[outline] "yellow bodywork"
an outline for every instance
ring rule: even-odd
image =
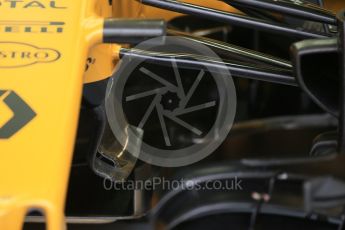
[[[10,94],[19,96],[22,101],[34,111],[35,115],[30,121],[13,135],[0,139],[0,230],[18,230],[22,228],[25,216],[29,210],[36,209],[42,210],[46,217],[48,229],[53,230],[60,230],[65,228],[64,215],[64,206],[79,113],[84,70],[89,48],[102,41],[103,17],[111,17],[111,9],[107,0],[97,0],[19,1],[15,2],[2,0],[0,8],[0,78],[0,90],[5,92],[1,97],[0,115],[5,114],[5,119],[14,115],[8,110],[9,104],[6,100]],[[24,115],[19,112],[18,116]],[[16,65],[12,64],[14,59]]]

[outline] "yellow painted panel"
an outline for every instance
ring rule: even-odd
[[[38,208],[44,210],[48,221],[48,229],[53,230],[64,229],[64,206],[72,155],[75,139],[83,80],[83,75],[89,46],[101,41],[102,20],[96,17],[110,12],[107,0],[89,0],[25,1],[4,1],[0,7],[0,114],[9,114],[8,108],[15,113],[12,117],[0,127],[0,229],[20,229],[25,215],[30,208]]]

